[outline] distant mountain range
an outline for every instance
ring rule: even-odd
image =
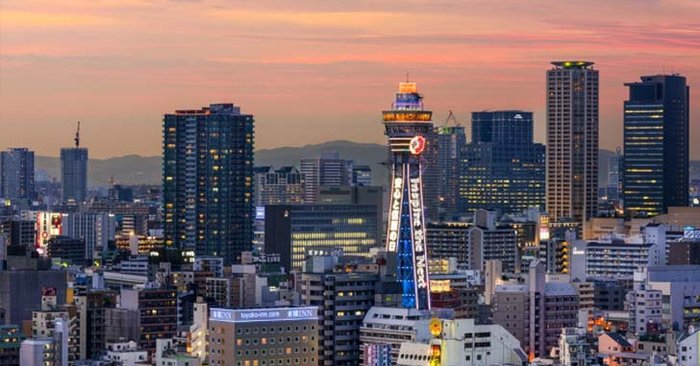
[[[354,160],[355,164],[362,165],[368,165],[372,169],[374,184],[380,185],[387,181],[388,170],[384,163],[387,157],[386,146],[381,144],[361,143],[339,140],[299,147],[284,147],[260,150],[255,153],[255,165],[279,167],[289,165],[298,165],[300,159],[317,157],[324,152],[337,152],[341,158]],[[161,184],[162,161],[160,156],[150,156],[128,155],[106,159],[89,159],[89,184],[93,186],[98,185],[108,185],[112,178],[116,183],[127,184]],[[37,156],[35,160],[35,167],[44,171],[49,177],[59,177],[60,161],[55,157]],[[612,151],[601,149],[599,155],[599,184],[607,184],[609,169],[608,165],[610,158],[616,154]],[[691,161],[691,176],[700,179],[700,161]]]

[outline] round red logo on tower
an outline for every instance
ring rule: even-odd
[[[416,155],[421,154],[424,150],[426,145],[426,141],[424,137],[419,135],[414,137],[410,140],[409,147],[411,154]]]

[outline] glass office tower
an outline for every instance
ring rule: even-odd
[[[686,83],[686,78],[678,75],[641,76],[641,82],[628,83],[629,91],[629,99],[624,102],[624,151],[623,194],[625,211],[633,217],[652,217],[666,212],[669,206],[687,206],[689,198],[689,88]]]
[[[545,145],[534,143],[533,136],[533,112],[514,110],[505,111],[472,112],[472,141],[463,149],[459,188],[460,206],[463,213],[472,213],[479,209],[495,210],[503,214],[520,213],[533,206],[544,210],[545,196]]]

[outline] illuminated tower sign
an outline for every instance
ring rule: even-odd
[[[386,250],[397,253],[398,269],[398,278],[402,287],[402,304],[404,308],[430,309],[430,297],[423,202],[422,183],[422,153],[428,148],[425,136],[432,131],[432,112],[423,109],[422,96],[417,93],[416,82],[401,82],[392,110],[382,112],[391,153],[392,171]]]

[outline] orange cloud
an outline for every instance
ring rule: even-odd
[[[30,11],[24,11],[4,10],[1,16],[3,27],[12,27],[23,28],[30,27],[34,28],[53,27],[65,27],[88,26],[108,25],[116,23],[116,19],[102,16],[88,14],[44,12]]]

